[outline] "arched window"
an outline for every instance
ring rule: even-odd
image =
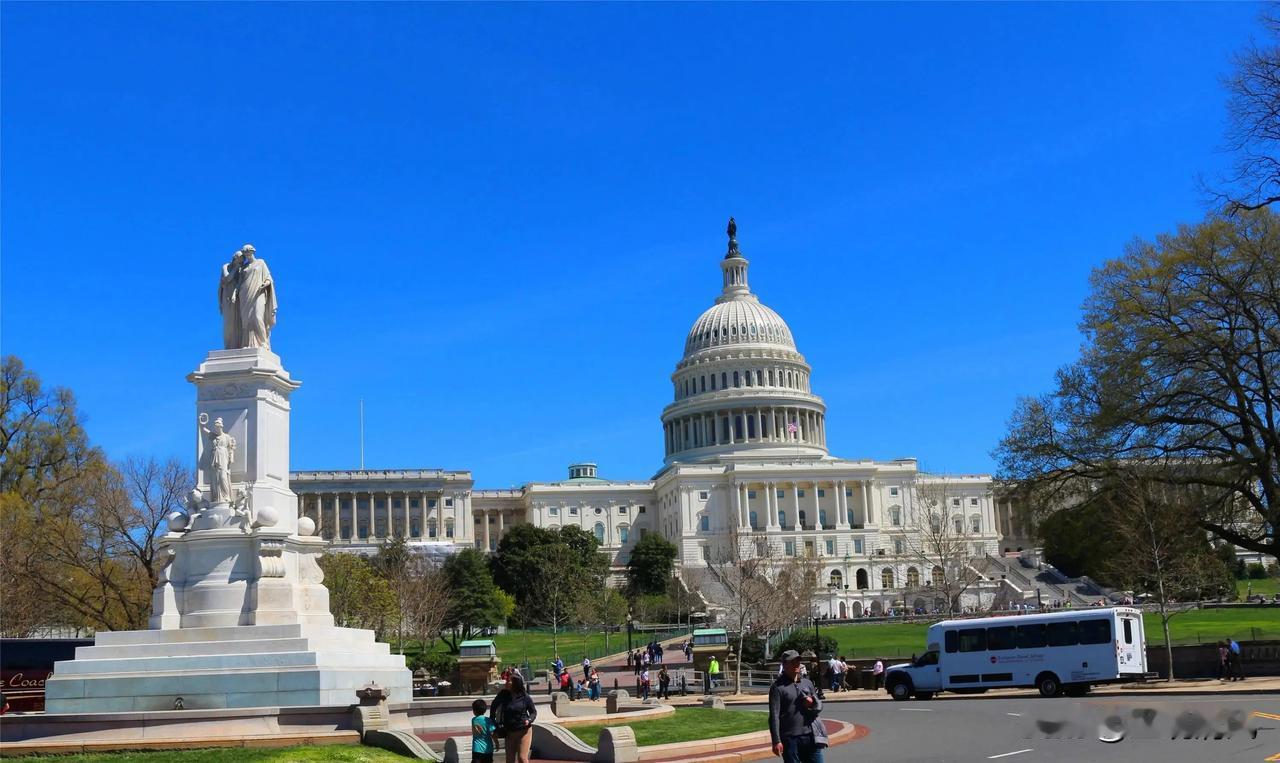
[[[841,588],[843,585],[843,578],[840,570],[832,570],[829,577],[829,583],[832,587]]]
[[[698,519],[699,523],[699,530],[702,532],[709,532],[709,516],[705,514],[701,514]]]
[[[846,520],[850,527],[854,526],[856,524],[854,520],[855,518],[855,514],[853,509],[848,509],[847,512]]]
[[[757,512],[754,510],[749,511],[749,522],[752,529],[754,530],[759,528],[757,516]]]
[[[629,539],[629,526],[625,525],[620,525],[618,529],[619,531],[619,540],[620,544],[625,545]]]
[[[807,514],[805,510],[800,510],[798,513],[798,521],[801,526],[805,525],[807,521]]]
[[[957,515],[953,519],[953,524],[956,535],[964,534],[964,520],[962,516]]]
[[[445,522],[445,532],[447,538],[451,538],[455,537],[454,524],[454,519],[447,519]]]
[[[769,368],[768,373],[768,386],[774,386],[775,383],[774,370]]]
[[[825,509],[819,509],[819,522],[824,528],[827,527],[827,513]]]
[[[781,528],[786,526],[785,511],[783,510],[778,510],[778,524]]]
[[[930,531],[936,534],[941,532],[941,519],[938,513],[930,511],[929,516],[929,523]]]
[[[894,526],[901,526],[902,522],[901,507],[897,506],[892,506],[890,509],[891,524]]]
[[[700,392],[706,392],[706,376],[704,375],[700,377]]]
[[[881,578],[882,588],[889,589],[895,587],[894,573],[892,568],[886,567],[882,569]]]
[[[713,372],[710,376],[711,382],[710,387],[712,391],[716,391],[716,378]]]
[[[970,528],[972,533],[977,534],[981,532],[981,516],[977,514],[970,515]]]
[[[605,527],[603,523],[597,522],[594,526],[593,531],[597,541],[603,545],[605,540]]]
[[[733,386],[738,389],[741,385],[740,380],[740,375],[738,371],[733,371]]]
[[[914,567],[909,567],[906,572],[906,586],[909,588],[918,588],[920,584],[920,578],[919,571]]]
[[[867,571],[864,569],[858,569],[855,574],[856,589],[861,590],[866,590],[869,588],[868,575]]]
[[[753,386],[753,374],[750,370],[745,373],[745,386],[749,387]]]
[[[722,389],[727,388],[727,376],[726,372],[722,372],[721,376],[721,380],[720,384]]]
[[[435,519],[430,519],[427,523],[428,538],[435,538],[437,535],[437,524]]]
[[[931,583],[936,588],[942,588],[944,584],[944,569],[940,566],[933,566],[931,573]]]

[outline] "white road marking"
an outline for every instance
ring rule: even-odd
[[[915,712],[933,712],[933,710],[929,709],[907,708],[900,708],[904,711]]]
[[[1033,751],[1033,748],[1028,748],[1022,750],[1014,751],[1002,754],[990,756],[987,758],[990,760],[1002,758]]]
[[[1021,717],[1021,714],[1017,713],[1006,713],[1007,716],[1017,717]]]

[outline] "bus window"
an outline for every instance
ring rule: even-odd
[[[1127,644],[1133,644],[1132,622],[1130,619],[1123,619],[1124,642]]]
[[[987,629],[987,646],[988,650],[1010,650],[1016,648],[1015,626],[1003,626],[1001,627],[992,627]]]
[[[959,631],[960,652],[980,652],[986,650],[986,629],[982,628],[973,628]]]
[[[1017,627],[1017,648],[1024,649],[1042,648],[1046,645],[1045,624],[1030,624],[1028,625],[1022,625]]]
[[[954,630],[949,630],[945,632],[944,640],[945,642],[945,653],[954,653],[958,651],[958,644],[959,642],[957,632]]]
[[[1080,644],[1105,644],[1111,641],[1110,619],[1090,619],[1080,621],[1078,631]]]
[[[1077,625],[1075,621],[1051,622],[1046,625],[1046,637],[1047,645],[1051,647],[1066,646],[1072,646],[1078,644]]]

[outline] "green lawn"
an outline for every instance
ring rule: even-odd
[[[356,745],[328,745],[279,748],[223,748],[177,751],[161,751],[83,754],[33,757],[21,760],[56,761],[60,763],[403,763],[404,757],[381,749]]]
[[[585,655],[593,659],[626,651],[627,646],[626,631],[609,634],[607,649],[604,633],[598,631],[585,633],[578,631],[559,632],[557,639],[557,649],[552,648],[552,633],[544,630],[512,630],[494,637],[500,664],[520,664],[527,659],[534,670],[547,668],[558,650],[559,655],[566,665],[578,665]],[[639,646],[647,642],[651,635],[637,632],[633,637],[634,646]],[[418,646],[416,642],[408,642],[404,650],[407,655],[417,654]],[[437,640],[432,650],[446,654],[449,648],[441,641]],[[399,650],[393,636],[390,640],[393,652]]]
[[[766,713],[739,710],[700,708],[677,708],[673,715],[651,720],[639,720],[629,724],[635,733],[636,741],[639,746],[646,746],[698,740],[760,731],[768,729],[768,717]],[[585,742],[593,746],[598,743],[601,723],[574,727],[568,729]]]
[[[1239,640],[1262,638],[1280,639],[1280,608],[1274,609],[1215,609],[1197,610],[1177,615],[1170,621],[1171,637],[1175,644],[1196,643],[1202,641],[1214,641],[1229,636]],[[877,657],[904,657],[924,651],[928,623],[869,623],[826,626],[820,626],[820,634],[837,638],[842,655],[849,659]],[[1145,613],[1144,622],[1148,643],[1164,643],[1159,616],[1153,613]]]
[[[1262,579],[1246,580],[1237,580],[1237,592],[1240,599],[1243,600],[1250,589],[1250,584],[1252,584],[1252,595],[1264,595],[1270,598],[1275,594],[1280,592],[1280,578],[1272,577]]]

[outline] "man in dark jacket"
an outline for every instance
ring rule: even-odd
[[[769,689],[769,724],[773,753],[782,757],[786,763],[823,763],[823,750],[828,742],[823,723],[819,718],[822,706],[814,685],[808,678],[801,677],[801,657],[795,650],[787,650],[781,655],[783,672]]]

